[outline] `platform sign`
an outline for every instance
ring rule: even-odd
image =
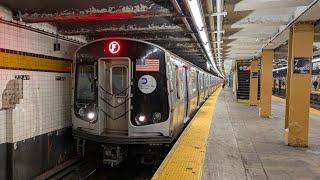
[[[250,67],[245,65],[241,66],[239,66],[239,70],[242,71],[250,71]]]
[[[311,70],[311,58],[309,57],[296,57],[295,59],[294,57],[293,69],[293,73],[296,74],[310,74]]]
[[[14,78],[17,79],[26,80],[30,80],[30,75],[15,75]]]
[[[251,78],[258,78],[259,74],[258,72],[251,72]]]

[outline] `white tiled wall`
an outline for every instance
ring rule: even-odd
[[[8,116],[11,114],[6,114],[6,110],[0,110],[0,144],[7,142],[9,138],[15,142],[56,130],[71,125],[70,109],[71,99],[71,74],[63,73],[42,72],[13,70],[8,70],[0,69],[0,98],[2,102],[2,94],[9,80],[14,79],[14,75],[30,75],[30,80],[24,81],[23,86],[23,98],[12,112],[12,128],[7,129]],[[60,40],[59,41],[61,47],[61,51],[53,51],[54,38],[31,31],[6,24],[0,23],[0,48],[45,55],[69,59],[72,59],[75,51],[79,46],[78,44]],[[5,12],[0,6],[0,17],[7,19],[11,17],[10,12]],[[66,77],[66,81],[56,81],[55,76],[62,76]],[[48,25],[44,28],[50,28]]]
[[[23,97],[12,112],[13,134],[13,142],[15,142],[63,128],[71,125],[71,116],[70,112],[71,98],[71,74],[65,73],[37,72],[31,71],[1,70],[0,73],[0,92],[3,92],[9,80],[14,79],[14,75],[30,75],[30,80],[23,80]],[[2,110],[0,113],[0,143],[6,139],[6,133],[3,133],[4,129],[6,126],[5,121],[10,122],[6,114],[6,110]],[[67,78],[63,81],[57,81],[55,76],[62,76]]]
[[[57,40],[59,41],[61,50],[59,51],[53,51],[53,45],[55,41],[55,38],[40,34],[35,32],[9,25],[0,23],[0,48],[26,52],[51,56],[57,57],[64,58],[72,59],[75,51],[80,45],[61,40]]]

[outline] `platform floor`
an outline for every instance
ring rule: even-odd
[[[210,128],[211,123],[215,105],[218,97],[221,91],[221,88],[218,88],[208,99],[201,107],[192,120],[181,135],[168,154],[160,166],[157,170],[151,180],[178,180],[199,179],[202,177],[203,169],[203,165],[205,158],[205,154],[208,136],[209,136]]]
[[[320,118],[319,113],[310,113],[309,136],[309,148],[298,148],[290,147],[284,144],[284,102],[272,100],[272,117],[268,119],[259,118],[259,111],[258,107],[252,107],[245,104],[237,103],[234,101],[231,89],[224,89],[221,93],[217,100],[210,131],[207,147],[202,178],[206,180],[231,179],[239,180],[244,179],[320,179]]]

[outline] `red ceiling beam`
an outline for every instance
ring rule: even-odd
[[[154,17],[168,17],[173,16],[176,14],[166,13],[156,13],[142,12],[138,13],[128,12],[120,12],[118,13],[107,13],[95,14],[79,15],[75,15],[55,16],[49,16],[41,15],[37,17],[38,16],[27,16],[23,17],[23,20],[28,23],[51,22],[69,22],[90,21],[110,21],[115,20],[136,19],[140,19]]]

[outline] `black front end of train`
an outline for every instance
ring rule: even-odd
[[[121,162],[128,150],[128,146],[133,147],[140,144],[139,149],[143,146],[150,149],[150,145],[158,145],[171,143],[170,131],[169,104],[166,71],[166,52],[157,46],[144,42],[122,38],[112,38],[99,40],[88,44],[82,47],[76,52],[74,64],[73,119],[73,133],[76,138],[97,143],[102,145],[104,163],[114,165]],[[77,147],[83,147],[82,152],[85,146],[78,139]]]
[[[98,123],[100,127],[94,134],[128,134],[130,126],[137,127],[146,126],[163,122],[169,119],[169,107],[167,87],[165,57],[165,52],[156,46],[145,43],[123,39],[107,39],[91,43],[79,49],[76,54],[75,66],[74,103],[74,116],[78,119],[92,125],[87,127],[88,130],[95,128],[94,124]],[[108,121],[103,123],[100,121]]]

